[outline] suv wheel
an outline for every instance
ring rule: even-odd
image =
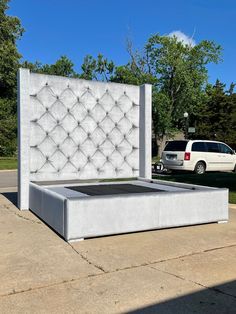
[[[204,174],[206,169],[206,167],[204,163],[200,161],[198,162],[197,163],[194,170],[195,173],[201,175],[199,174]]]

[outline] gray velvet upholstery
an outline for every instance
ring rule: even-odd
[[[28,209],[28,196],[22,195],[21,191],[25,190],[28,195],[29,181],[87,180],[91,179],[137,177],[141,175],[150,179],[151,173],[151,85],[135,86],[123,84],[98,82],[32,73],[26,69],[20,69],[18,79],[18,105],[19,113],[18,118],[19,140],[19,185],[20,189],[19,204],[20,209]],[[142,127],[142,135],[139,134]]]
[[[43,180],[50,174],[50,179],[61,178],[75,178],[86,179],[93,178],[134,177],[139,174],[139,87],[129,87],[122,85],[117,85],[99,84],[78,80],[71,80],[54,77],[42,77],[31,73],[34,88],[31,94],[31,109],[30,152],[30,173],[33,180]]]

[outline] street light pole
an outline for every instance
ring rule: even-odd
[[[183,114],[185,121],[185,126],[184,131],[185,139],[189,138],[188,137],[188,119],[189,115],[188,112],[184,112],[184,116]]]

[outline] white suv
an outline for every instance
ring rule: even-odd
[[[165,168],[172,170],[182,170],[193,171],[198,174],[202,174],[206,171],[236,171],[236,155],[234,150],[224,143],[215,141],[197,140],[179,140],[177,141],[172,141],[168,142],[162,154],[161,162],[163,163]]]

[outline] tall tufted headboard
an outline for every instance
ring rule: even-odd
[[[24,209],[28,208],[29,186],[29,181],[48,181],[82,179],[119,178],[140,176],[150,178],[151,174],[151,85],[135,86],[123,84],[98,82],[32,73],[26,69],[20,69],[18,75],[18,166],[19,208]]]

